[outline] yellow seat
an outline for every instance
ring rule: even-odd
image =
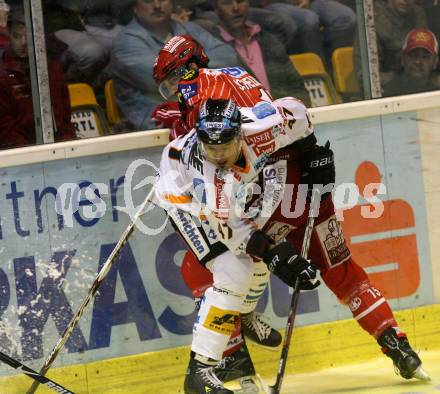
[[[106,81],[104,89],[107,117],[110,125],[118,124],[121,120],[120,112],[117,105],[116,98],[114,83],[113,79],[111,79]]]
[[[348,98],[358,96],[360,95],[360,87],[355,75],[353,61],[353,47],[342,47],[334,50],[332,56],[333,78],[336,90],[344,97]]]
[[[319,74],[326,73],[324,65],[320,56],[314,53],[310,52],[306,53],[291,55],[290,58],[291,61],[300,75]]]
[[[295,68],[303,79],[305,87],[309,93],[312,107],[316,107],[340,103],[341,100],[337,93],[330,77],[327,73],[320,57],[314,53],[304,53],[300,54],[291,55],[290,59]]]
[[[77,137],[80,138],[87,138],[100,136],[109,134],[110,129],[106,118],[104,112],[98,103],[94,91],[90,85],[83,83],[68,84],[69,95],[72,113],[71,117],[71,121],[75,128]]]

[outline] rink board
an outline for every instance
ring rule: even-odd
[[[182,387],[189,351],[189,347],[180,347],[174,349],[106,360],[91,363],[60,368],[51,370],[48,376],[59,383],[79,394],[117,393],[144,394],[148,393],[163,394],[183,393]],[[286,394],[289,387],[297,388],[299,383],[295,381],[296,374],[311,373],[324,369],[360,363],[382,356],[378,346],[370,336],[358,328],[353,320],[344,320],[335,322],[295,328],[286,371]],[[396,312],[396,316],[402,328],[406,330],[413,346],[422,356],[426,352],[440,349],[440,306],[434,305]],[[279,352],[268,351],[250,344],[250,350],[257,370],[269,384],[273,383],[279,360]],[[0,393],[5,394],[23,394],[31,383],[31,379],[21,375],[0,379]],[[386,358],[384,373],[387,383],[402,384],[402,379],[395,377],[391,362]],[[331,381],[320,386],[339,392],[338,387],[347,389],[347,382]],[[352,387],[358,387],[361,382],[354,371],[350,375],[354,382]],[[47,388],[41,388],[38,393],[51,393]],[[298,378],[300,382],[305,380],[303,376]],[[292,393],[304,393],[292,389]]]
[[[0,186],[0,349],[38,370],[86,293],[95,276],[130,220],[130,216],[119,210],[118,206],[130,207],[125,196],[126,185],[132,197],[131,214],[145,196],[147,188],[133,190],[135,185],[154,174],[154,164],[158,163],[166,131],[138,133],[0,152],[2,179]],[[344,233],[356,259],[370,274],[372,279],[388,298],[394,310],[412,309],[439,302],[440,250],[435,243],[440,237],[440,210],[438,202],[440,187],[440,134],[440,93],[410,98],[387,99],[311,110],[320,143],[331,140],[337,163],[337,183],[354,181],[360,189],[368,182],[381,181],[386,185],[386,192],[380,196],[387,213],[382,221],[366,221],[360,218],[360,211],[368,206],[362,195],[354,207],[344,211]],[[115,371],[139,371],[139,377],[152,375],[151,383],[163,378],[179,387],[186,363],[195,313],[191,295],[180,277],[179,269],[186,252],[184,245],[168,225],[159,234],[147,236],[136,230],[96,299],[91,302],[73,335],[57,358],[54,367],[71,366],[59,372],[61,378],[84,379],[85,384],[71,387],[96,387],[117,378]],[[297,319],[298,333],[319,330],[322,346],[316,353],[308,354],[310,370],[329,366],[331,360],[322,357],[323,349],[344,347],[344,339],[357,338],[359,331],[353,322],[347,323],[347,331],[341,331],[340,340],[330,344],[321,326],[331,331],[352,314],[322,285],[316,290],[302,294]],[[290,290],[274,276],[258,307],[275,328],[284,328],[290,302]],[[81,203],[74,215],[60,215],[55,209],[55,195],[67,181],[76,185],[81,189]],[[260,351],[254,354],[263,373],[276,369],[276,354]],[[154,209],[142,223],[155,228],[163,224],[165,216],[162,210]],[[134,161],[147,158],[153,165],[142,162],[129,179],[127,170]],[[313,347],[313,341],[304,339],[295,350],[300,356],[303,342],[305,354]],[[0,375],[13,375],[11,368],[0,364]],[[371,341],[366,335],[360,344],[370,350]],[[378,354],[375,345],[370,354]]]

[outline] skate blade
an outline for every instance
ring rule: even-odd
[[[427,373],[422,367],[423,366],[419,366],[414,372],[414,373],[412,377],[423,381],[430,381],[431,379],[429,375]]]
[[[282,342],[277,346],[276,347],[272,347],[263,345],[260,343],[256,342],[251,339],[246,337],[247,343],[257,347],[260,349],[263,349],[267,351],[274,352],[279,352],[282,347]]]
[[[267,384],[261,377],[259,374],[256,374],[256,379],[257,377],[260,386],[262,390],[262,393],[267,394],[272,394],[274,393],[274,389]]]
[[[233,382],[228,382],[225,386],[232,390],[236,394],[271,394],[270,388],[268,386],[258,374],[256,375],[252,375],[240,378]]]

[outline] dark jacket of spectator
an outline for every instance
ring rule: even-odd
[[[23,62],[18,62],[9,49],[3,55],[3,62],[0,68],[0,149],[19,147],[32,144],[36,142],[30,77],[29,72]],[[71,113],[69,95],[60,64],[57,60],[51,59],[48,63],[49,82],[53,111],[56,125],[55,140],[60,141],[75,139],[75,130],[70,121]]]
[[[404,13],[398,11],[392,4],[392,0],[385,1],[383,0],[374,0],[374,13],[379,63],[379,68],[382,85],[389,81],[394,72],[399,71],[401,67],[401,51],[405,38],[409,31],[415,28],[428,28],[428,23],[424,9],[411,1],[408,6],[408,12]],[[359,44],[359,40],[356,39],[354,47],[354,59],[355,69],[360,77],[361,64]]]
[[[431,79],[427,81],[422,85],[415,82],[402,72],[401,73],[394,75],[392,79],[384,85],[383,90],[383,97],[402,95],[409,94],[426,92],[438,90],[440,89],[440,86],[434,75]]]

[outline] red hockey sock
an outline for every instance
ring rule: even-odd
[[[372,285],[368,279],[358,284],[350,293],[346,300],[347,303],[354,317],[362,328],[372,335],[377,339],[387,327],[397,326],[397,324],[388,303],[379,290]]]

